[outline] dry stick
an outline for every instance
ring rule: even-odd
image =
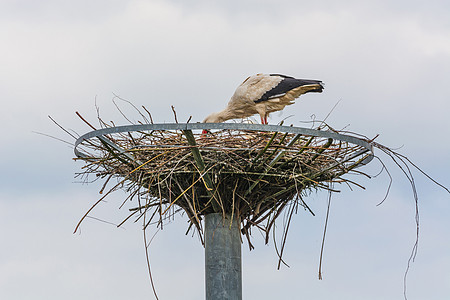
[[[133,199],[136,194],[138,194],[139,190],[139,188],[138,188],[133,191],[129,193],[129,194],[122,203],[119,207],[120,210],[126,203],[129,199]],[[134,184],[133,186],[135,186]],[[140,207],[140,204],[139,205]]]
[[[285,246],[288,232],[292,217],[294,211],[295,205],[292,205],[289,212],[288,221],[283,234],[282,239],[282,243],[281,250],[279,256],[279,260],[277,269],[281,269],[280,268],[281,261],[282,263],[289,267],[283,259],[282,261],[282,257],[284,250]]]
[[[372,179],[373,177],[374,176],[370,175],[358,170],[351,169],[348,173],[350,173],[350,171],[359,175],[362,175],[369,179]],[[370,154],[368,155],[367,155],[362,159],[364,160],[366,158],[373,155]],[[374,158],[376,158],[375,155]]]
[[[171,108],[173,112],[176,124],[177,123],[178,123],[177,117],[176,113],[175,108],[172,104],[171,107]]]
[[[158,298],[154,284],[151,272],[151,269],[149,256],[148,249],[149,245],[147,244],[146,231],[145,227],[144,226],[143,237],[144,237],[145,251],[147,264],[150,280],[152,288],[154,294],[156,299],[158,300]],[[144,214],[144,221],[143,219],[144,224],[146,223],[145,216]]]
[[[284,263],[288,268],[289,266],[285,261],[281,259],[280,251],[278,249],[276,239],[276,229],[274,225],[274,228],[272,230],[272,237],[274,245],[275,250],[277,255],[279,259],[283,261],[283,265]],[[268,231],[266,234],[266,240],[268,240]],[[280,265],[278,263],[278,268],[277,268],[279,271],[279,267]],[[267,242],[266,243],[267,245]]]
[[[104,190],[106,187],[106,186],[111,178],[113,177],[113,174],[109,175],[107,179],[104,183],[102,187],[99,192],[99,194],[102,194]]]
[[[185,233],[185,235],[187,235],[194,224],[196,225],[197,230],[199,230],[198,226],[198,222],[196,221],[194,216],[192,212],[193,209],[191,204],[189,200],[186,200],[186,194],[182,196],[185,198],[187,205],[188,203],[189,209],[184,206],[180,206],[182,210],[186,213],[187,216],[189,221],[189,225],[187,230]]]
[[[235,202],[235,198],[236,190],[238,186],[238,181],[236,181],[236,183],[235,187],[233,191],[232,198],[232,206],[231,213],[232,211],[231,215],[230,224],[230,229],[231,229],[233,217],[234,216]]]
[[[377,206],[381,205],[387,198],[389,194],[391,188],[392,182],[393,184],[393,179],[388,169],[385,165],[381,160],[380,158],[376,157],[380,163],[381,163],[383,167],[380,173],[380,175],[384,168],[390,180],[389,183],[388,187],[387,187],[385,195],[382,201],[377,204]]]
[[[87,218],[89,218],[103,223],[115,226],[118,226],[115,223],[111,222],[95,217],[91,216],[87,216]],[[125,228],[120,228],[123,229]]]
[[[47,137],[51,138],[64,143],[68,144],[73,147],[74,145],[74,143],[66,141],[60,138],[55,137],[51,135],[39,132],[33,131],[31,132],[33,133]]]
[[[277,203],[274,207],[272,211],[276,213],[273,216],[272,220],[268,220],[267,229],[269,231],[275,223],[276,220],[281,213],[284,209],[287,204],[287,201],[283,201],[281,204]],[[266,235],[266,245],[268,242],[268,238]]]
[[[107,124],[101,119],[100,114],[100,110],[98,106],[97,105],[97,96],[95,96],[95,100],[94,103],[96,111],[97,117],[98,122],[99,120],[99,126],[100,124],[101,128],[103,128],[107,127]]]
[[[159,195],[158,200],[159,198],[159,223],[161,226],[162,228],[162,218],[163,220],[162,214],[163,216],[162,209],[162,198],[161,187],[160,174],[158,173],[156,177],[157,179],[158,195]],[[149,187],[150,189],[150,186]]]
[[[150,188],[153,183],[156,178],[157,180],[157,177],[156,176],[152,176],[150,181],[148,183],[146,187],[145,187],[149,192],[150,190]],[[139,205],[137,209],[140,210],[141,208],[140,202]],[[158,177],[158,182],[159,180],[159,175]],[[147,193],[150,195],[150,192]],[[144,206],[147,207],[147,204]],[[144,187],[143,185],[140,186]],[[132,211],[132,209],[129,210]]]
[[[143,206],[132,208],[130,208],[129,211],[131,211],[136,212],[136,211],[140,212],[140,214],[134,222],[135,223],[139,221],[147,211],[151,208],[159,205],[159,203],[150,203],[150,200]],[[152,220],[154,215],[158,210],[157,208],[153,213],[151,218],[149,219]],[[144,211],[141,210],[144,209]]]
[[[148,222],[146,223],[144,223],[144,231],[151,223],[151,222],[155,216],[159,209],[155,209],[157,210],[154,210]],[[139,221],[141,217],[147,216],[146,215],[148,209],[149,211],[149,208],[146,208],[144,211],[139,217],[135,222]],[[156,223],[158,228],[159,225],[161,230],[163,226],[163,220],[158,220]]]
[[[97,129],[86,120],[83,118],[79,112],[76,112],[76,115],[90,127],[95,130]],[[107,140],[103,137],[105,136],[98,136],[98,139],[104,144],[108,142],[106,142]],[[112,139],[106,136],[106,138],[108,138],[111,142],[112,140]]]
[[[96,128],[83,118],[79,112],[77,111],[75,112],[77,116],[89,126],[94,130],[96,130]]]
[[[125,101],[127,100],[124,100],[119,97],[113,93],[114,97],[113,97],[112,101],[116,108],[119,112],[130,124],[135,124],[132,121],[127,118],[127,117],[121,110],[117,104],[115,100],[115,98],[117,98],[121,100]]]
[[[247,221],[248,222],[244,225],[242,230],[246,231],[250,230],[250,226],[254,226],[260,223],[270,216],[272,212],[273,211],[269,211],[269,208],[265,209],[264,209],[261,214],[257,215],[253,215],[253,216],[250,220],[251,215],[248,215],[246,219]],[[265,230],[264,230],[262,231],[267,231]],[[263,216],[261,215],[264,214]]]
[[[64,128],[59,124],[49,115],[48,114],[48,118],[61,129],[69,135],[76,140],[78,138],[75,136],[67,130]]]
[[[297,200],[300,199],[302,207],[307,209],[313,216],[315,216],[314,212],[313,212],[303,199],[301,198],[300,194],[300,190],[298,189],[297,180],[294,180],[294,182],[297,194],[296,193]],[[294,172],[294,169],[293,170]]]
[[[133,211],[131,214],[130,214],[121,222],[116,226],[119,227],[122,225],[133,216],[138,212],[140,211],[138,210]]]
[[[445,190],[449,193],[450,193],[450,189],[449,189],[435,180],[426,173],[415,164],[407,157],[399,153],[395,152],[388,148],[377,143],[373,143],[373,145],[381,150],[386,153],[386,151],[390,152],[391,153],[400,159],[406,160],[408,162],[416,169],[434,183],[439,186]],[[406,165],[406,163],[402,161],[405,165]]]
[[[113,93],[114,96],[120,100],[121,100],[127,103],[135,109],[142,117],[147,124],[149,123],[149,122],[139,109],[130,101],[120,97]]]
[[[127,133],[132,142],[133,142],[134,146],[138,145],[138,144],[130,132]]]
[[[260,215],[262,214],[256,215],[254,215],[252,219],[247,219],[247,223],[248,224],[244,225],[244,230],[248,230],[252,225],[256,225],[260,223],[269,217],[273,213],[276,208],[276,207],[273,206],[273,203],[267,203],[265,207],[263,208],[262,212],[263,216]]]
[[[185,235],[187,235],[191,229],[193,225],[193,223],[188,215],[189,219],[189,221],[190,221],[187,229],[185,233]]]
[[[243,227],[241,230],[241,232],[244,231],[243,233],[247,239],[248,244],[249,246],[249,250],[253,250],[254,248],[253,244],[251,242],[249,234],[250,236],[250,234],[247,227]]]
[[[354,181],[347,179],[346,179],[339,177],[335,177],[341,180],[341,182],[346,183],[348,187],[349,187],[351,191],[352,190],[350,186],[350,184],[352,184],[364,190],[366,189],[365,187],[359,184]],[[340,181],[336,179],[334,182],[338,182]],[[340,191],[331,190],[334,192],[338,192]]]
[[[141,193],[139,192],[141,188],[141,186],[143,186],[144,179],[145,175],[144,173],[140,173],[139,178],[139,182],[137,183],[138,187],[136,188],[137,194],[137,198],[138,206],[141,206]]]
[[[136,207],[130,208],[128,210],[133,212],[137,211],[139,212],[143,209],[145,209],[159,205],[159,203],[153,203],[151,204],[144,204],[146,205]]]
[[[206,207],[215,200],[218,204],[219,208],[220,211],[224,213],[225,212],[222,201],[220,197],[220,193],[218,193],[219,186],[217,185],[216,184],[214,191],[209,191],[208,196],[209,194],[209,199],[207,203],[206,202],[204,211],[208,208]],[[211,166],[205,172],[207,176],[211,170],[215,167],[216,167],[217,163],[215,163],[215,164]],[[207,191],[208,191],[208,186],[206,182],[204,177],[203,176],[202,181],[204,186]],[[194,165],[194,169],[195,167],[197,171],[197,173],[201,175],[200,171],[196,165]]]
[[[417,252],[418,248],[419,236],[419,213],[418,200],[418,196],[415,184],[415,181],[411,171],[408,165],[397,153],[386,147],[379,149],[386,153],[394,162],[398,166],[410,183],[413,192],[413,196],[415,200],[415,210],[416,232],[416,239],[411,251],[411,253],[407,263],[407,267],[404,276],[404,298],[407,299],[406,293],[407,287],[407,277],[409,270],[411,262],[414,262]],[[404,167],[401,167],[403,163]]]
[[[191,202],[190,200],[187,196],[186,194],[183,194],[184,199],[185,197],[186,203],[187,203],[189,207],[192,212],[192,217],[195,218],[196,222],[196,224],[200,224],[200,221],[197,215],[197,213],[195,209],[195,203],[193,208],[192,204],[191,206]],[[174,180],[175,182],[178,186],[180,190],[183,190],[182,186],[179,183],[175,178]],[[194,199],[192,199],[192,202],[194,202]],[[188,214],[189,214],[187,211],[185,212]],[[194,183],[195,185],[195,180]],[[191,217],[190,218],[191,220]]]
[[[197,201],[196,200],[195,188],[193,188],[192,191],[192,201],[195,212],[196,210],[197,212],[196,203],[196,201],[198,206],[199,212],[199,214],[201,210],[201,206],[199,202]],[[195,179],[195,174],[192,174],[192,181],[196,180]],[[201,223],[200,224],[201,226]]]
[[[324,228],[323,238],[322,241],[320,257],[319,266],[319,280],[322,280],[322,270],[321,272],[322,267],[322,263],[324,244],[325,240],[326,232],[328,221],[330,207],[331,199],[331,192],[330,190],[328,200],[326,218]]]
[[[149,115],[151,124],[154,124],[153,121],[151,113],[150,113],[144,105],[142,105],[142,107],[147,113]]]
[[[75,229],[73,233],[77,233],[76,232],[78,229],[82,222],[95,207],[110,193],[117,187],[125,181],[125,179],[123,180],[117,184],[112,188],[93,205],[88,210],[83,216],[77,224]]]

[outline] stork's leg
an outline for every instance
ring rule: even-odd
[[[268,124],[267,117],[267,116],[266,114],[264,118],[265,124]]]
[[[261,124],[265,124],[265,122],[263,116],[259,116],[261,117]]]

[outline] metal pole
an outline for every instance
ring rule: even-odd
[[[242,280],[241,257],[241,242],[240,237],[239,222],[235,220],[231,220],[231,216],[223,217],[222,213],[213,213],[205,216],[205,272],[206,300],[221,300],[225,299],[234,300],[242,300]]]

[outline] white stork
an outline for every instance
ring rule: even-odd
[[[283,110],[285,106],[293,104],[295,99],[301,95],[310,92],[322,92],[324,87],[322,81],[314,80],[297,79],[292,77],[278,74],[259,74],[249,77],[238,87],[228,103],[228,106],[223,110],[219,112],[211,114],[203,120],[204,123],[219,123],[230,119],[245,118],[259,113],[262,124],[268,124],[267,117],[272,112]]]

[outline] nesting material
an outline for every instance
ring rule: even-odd
[[[241,222],[241,231],[248,239],[250,247],[251,228],[255,226],[266,233],[266,242],[277,218],[287,208],[292,212],[301,206],[312,213],[303,198],[312,190],[330,189],[330,182],[348,182],[343,176],[357,167],[373,153],[364,151],[362,146],[335,139],[279,131],[269,132],[224,129],[213,130],[204,136],[194,130],[158,130],[115,133],[84,140],[79,146],[82,155],[78,158],[86,163],[82,175],[94,174],[97,178],[106,180],[103,188],[110,192],[119,189],[125,189],[129,194],[127,199],[135,203],[128,216],[120,225],[131,219],[137,220],[147,213],[145,228],[151,222],[161,224],[166,217],[181,210],[185,212],[189,219],[189,229],[196,228],[202,237],[202,217],[206,214],[216,212],[233,215]],[[112,178],[119,179],[115,184],[111,183]],[[320,130],[331,130],[323,126]]]

